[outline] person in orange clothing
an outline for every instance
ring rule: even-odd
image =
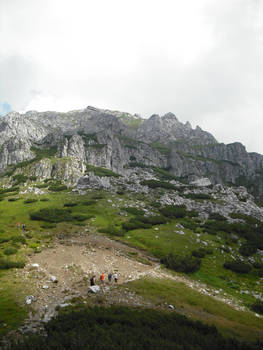
[[[103,285],[104,283],[105,277],[103,272],[100,276],[100,280]]]

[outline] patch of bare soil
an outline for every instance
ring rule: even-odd
[[[68,304],[72,298],[85,298],[85,302],[98,303],[117,304],[151,307],[150,302],[133,293],[126,288],[119,290],[114,282],[108,283],[107,278],[108,273],[117,273],[119,278],[118,284],[149,276],[155,278],[166,278],[184,283],[203,294],[209,295],[240,310],[239,305],[233,301],[218,295],[216,290],[180,275],[170,273],[165,270],[161,270],[159,263],[141,251],[100,235],[92,234],[88,235],[81,235],[68,238],[56,239],[52,248],[48,248],[39,253],[29,257],[26,267],[19,271],[19,278],[23,279],[24,283],[31,286],[30,293],[36,300],[29,306],[33,309],[22,331],[32,331],[39,329],[39,321],[47,321],[56,314],[56,305],[63,307]],[[90,283],[89,279],[92,275],[96,275],[96,283],[102,287],[99,295],[91,295],[87,300],[88,290]],[[101,285],[99,278],[101,273],[105,273],[105,283]]]

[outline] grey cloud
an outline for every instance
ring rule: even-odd
[[[17,54],[12,56],[0,56],[0,97],[2,101],[5,101],[12,105],[13,110],[20,110],[24,108],[28,104],[32,97],[32,90],[34,89],[36,80],[36,70],[33,64]]]

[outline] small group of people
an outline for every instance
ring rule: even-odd
[[[118,281],[118,277],[117,273],[108,273],[107,279],[108,277],[108,283],[111,283],[113,279],[116,284]],[[96,284],[96,277],[94,274],[90,279],[90,285],[93,286]],[[105,283],[105,275],[103,272],[99,277],[100,283],[103,284]]]
[[[21,226],[23,230],[26,230],[26,224],[22,223],[24,224],[20,224],[20,222],[17,222],[17,226],[19,229]]]

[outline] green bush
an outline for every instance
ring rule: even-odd
[[[194,193],[190,193],[183,196],[186,198],[197,200],[210,200],[212,199],[211,195],[202,193],[197,193],[199,194]]]
[[[259,341],[252,343],[242,343],[236,340],[222,336],[213,325],[207,325],[199,321],[192,320],[182,315],[172,312],[171,313],[148,309],[129,308],[117,305],[118,306],[88,308],[83,306],[71,307],[60,311],[57,317],[44,324],[44,334],[35,334],[27,336],[16,337],[6,350],[39,350],[43,349],[50,350],[115,350],[119,349],[132,350],[136,349],[141,350],[223,350],[261,350],[263,343]]]
[[[210,213],[209,218],[209,220],[225,221],[227,220],[226,217],[225,217],[222,215],[218,213]]]
[[[263,301],[261,300],[257,300],[256,302],[251,305],[251,309],[256,312],[262,314],[263,314]]]
[[[160,209],[160,213],[164,216],[170,218],[183,218],[187,215],[187,211],[185,206],[183,205],[166,205],[165,207]]]
[[[254,246],[248,243],[243,244],[239,249],[239,252],[244,256],[250,256],[256,253],[257,252],[257,248]]]
[[[120,209],[124,210],[130,214],[137,216],[142,216],[144,215],[144,211],[141,209],[139,209],[135,207],[125,207],[127,208],[122,208]]]
[[[45,188],[46,188],[50,185],[47,183],[43,183],[45,184],[41,184],[35,185],[35,186],[40,189]]]
[[[28,179],[28,177],[22,174],[16,174],[18,175],[14,175],[12,178],[12,180],[16,182],[16,185],[23,183],[25,183]]]
[[[25,262],[21,261],[10,261],[0,257],[0,270],[15,268],[23,268],[25,266]]]
[[[176,271],[188,273],[194,272],[198,270],[200,268],[201,264],[201,260],[198,258],[193,256],[187,255],[183,256],[175,255],[172,253],[168,254],[170,255],[164,257],[161,259],[161,263],[165,265],[167,268],[172,269]]]
[[[67,186],[65,185],[57,185],[55,184],[50,186],[49,185],[48,190],[55,192],[59,192],[62,191],[67,190]]]
[[[145,180],[141,182],[141,185],[146,186],[147,186],[154,189],[155,188],[160,188],[176,190],[176,186],[168,182],[155,180]]]
[[[229,261],[224,263],[223,266],[225,269],[229,269],[237,273],[249,273],[251,270],[251,265],[243,262],[241,261],[236,261],[232,260],[234,261]]]
[[[64,206],[65,207],[73,207],[78,205],[78,203],[70,202],[69,203],[65,203]]]
[[[259,262],[254,262],[253,265],[254,268],[259,269],[263,269],[263,263]]]
[[[15,192],[19,191],[19,187],[18,186],[14,186],[9,188],[4,188],[0,189],[0,194],[4,194],[10,192]]]
[[[70,209],[50,208],[44,208],[34,212],[30,213],[30,216],[31,220],[35,220],[51,222],[56,223],[65,221],[65,222],[74,220],[73,219]]]
[[[28,178],[32,181],[36,181],[37,179],[37,177],[35,176],[31,176]]]
[[[50,200],[47,198],[40,198],[40,201],[45,202]]]
[[[92,215],[77,214],[73,214],[75,215],[72,215],[72,218],[77,221],[81,221],[80,222],[84,221],[93,217]]]
[[[38,200],[33,198],[29,198],[25,200],[24,201],[25,204],[34,203],[38,201]]]
[[[26,239],[22,236],[13,236],[11,240],[15,243],[20,243],[24,244],[26,243]]]
[[[15,197],[11,198],[8,198],[8,201],[13,202],[18,200],[21,198]]]
[[[88,201],[84,201],[80,203],[85,206],[90,206],[96,204],[96,201],[94,200],[90,200]]]
[[[106,168],[96,167],[91,165],[87,165],[86,170],[87,173],[92,172],[93,172],[95,176],[104,177],[121,177],[121,175],[116,173],[111,170]]]
[[[192,255],[199,258],[203,258],[208,254],[212,254],[213,252],[213,250],[206,248],[202,248],[202,247],[197,250],[192,251]]]
[[[13,247],[8,247],[4,249],[4,254],[7,255],[12,255],[17,253],[17,249]]]

